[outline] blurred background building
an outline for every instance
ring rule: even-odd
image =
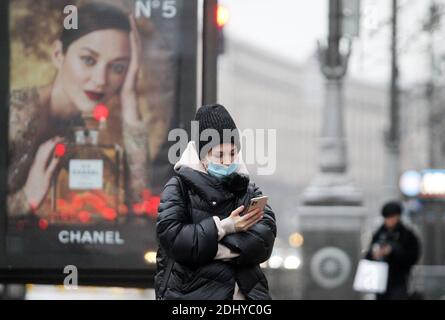
[[[303,192],[317,172],[317,166],[324,94],[324,80],[317,57],[316,42],[327,38],[328,1],[297,2],[293,1],[234,1],[220,1],[229,8],[231,16],[225,31],[224,53],[219,57],[218,97],[220,102],[229,107],[241,128],[277,129],[276,173],[270,176],[256,176],[255,180],[262,186],[277,214],[279,236],[276,255],[272,260],[271,285],[276,298],[297,299],[302,297],[301,284],[304,277],[302,265],[311,261],[304,261],[300,245],[305,245],[303,240],[296,245],[289,240],[298,235],[299,226],[295,216],[295,208],[301,204]],[[380,209],[384,201],[389,199],[385,185],[387,181],[387,133],[391,126],[391,59],[392,1],[357,0],[360,6],[359,35],[354,37],[348,72],[344,82],[344,121],[347,146],[349,175],[364,192],[363,206],[368,210],[362,236],[361,247],[365,249],[372,233],[381,222]],[[422,170],[430,168],[444,168],[444,147],[443,82],[444,53],[442,19],[445,1],[433,1],[399,0],[397,4],[397,41],[396,54],[398,69],[399,130],[400,134],[397,178],[407,170]],[[404,200],[407,208],[404,218],[422,238],[424,257],[414,272],[412,284],[428,298],[443,298],[445,293],[443,261],[444,251],[440,244],[444,239],[438,235],[443,229],[444,202],[436,200],[432,209],[431,201],[405,197],[399,189],[397,198]],[[429,240],[424,237],[430,233],[428,228],[434,228],[436,236]],[[285,261],[288,256],[297,263],[286,266]]]

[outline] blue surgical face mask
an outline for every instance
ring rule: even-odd
[[[239,163],[232,163],[231,165],[227,166],[221,164],[210,162],[209,162],[207,170],[208,173],[213,176],[217,178],[223,178],[237,171],[239,167]]]

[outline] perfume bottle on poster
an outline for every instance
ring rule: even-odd
[[[83,126],[73,128],[72,140],[67,143],[57,145],[55,151],[56,156],[62,157],[59,167],[54,176],[51,191],[51,206],[57,220],[76,223],[89,223],[101,221],[118,221],[119,209],[124,204],[123,184],[123,149],[120,145],[107,140],[107,128],[108,108],[103,105],[97,105],[92,114],[83,115]]]

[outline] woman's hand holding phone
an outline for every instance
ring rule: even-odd
[[[264,212],[262,209],[258,208],[252,210],[241,216],[239,215],[243,212],[245,208],[243,205],[232,211],[232,212],[230,216],[232,219],[234,223],[235,229],[236,232],[245,231],[249,230],[252,226],[262,219]]]

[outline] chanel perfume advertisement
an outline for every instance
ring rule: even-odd
[[[5,233],[3,240],[6,254],[2,267],[58,269],[68,264],[87,269],[153,269],[155,264],[150,254],[156,251],[156,218],[162,187],[173,172],[167,157],[169,131],[187,122],[187,114],[192,115],[196,97],[196,2],[186,0],[152,0],[146,1],[126,0],[104,1],[17,0],[9,2],[9,97],[7,129],[7,179]]]

